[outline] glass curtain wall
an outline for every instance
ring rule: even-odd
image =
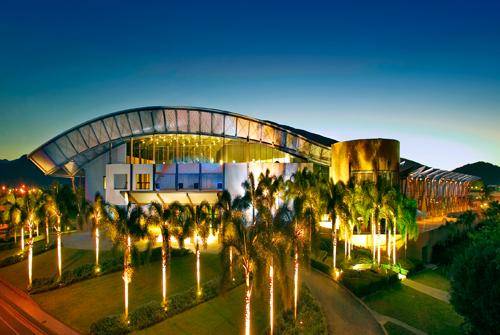
[[[285,163],[296,162],[305,162],[305,160],[279,150],[269,145],[257,142],[247,141],[239,139],[230,139],[219,137],[199,135],[175,135],[157,135],[129,140],[127,144],[127,162],[134,164],[149,164],[188,163],[219,163],[264,162],[268,163],[273,162]]]

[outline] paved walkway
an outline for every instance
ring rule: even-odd
[[[426,335],[428,334],[424,332],[405,323],[401,321],[391,317],[384,315],[378,313],[372,310],[371,311],[372,313],[380,324],[384,325],[388,322],[390,322],[402,327],[417,335]]]
[[[302,279],[308,286],[320,305],[327,321],[328,334],[367,334],[386,334],[385,330],[377,321],[367,308],[346,289],[325,275],[316,271],[301,271]]]
[[[450,297],[448,292],[428,286],[412,280],[410,279],[406,279],[401,281],[402,284],[432,297],[447,303],[450,303]]]
[[[2,326],[6,327],[15,334],[54,334],[77,335],[79,333],[56,319],[44,311],[24,292],[2,279],[0,279],[0,308],[8,313],[0,315],[3,319],[0,323],[0,331]]]

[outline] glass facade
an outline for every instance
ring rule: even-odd
[[[221,137],[201,135],[191,135],[174,134],[170,135],[155,135],[139,138],[134,138],[127,141],[127,163],[136,164],[158,164],[181,163],[235,163],[250,162],[277,163],[299,163],[306,162],[306,160],[281,151],[270,145],[249,140],[235,139],[230,139]]]

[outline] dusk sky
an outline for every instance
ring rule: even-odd
[[[31,151],[59,133],[91,118],[128,108],[157,105],[199,106],[226,110],[276,122],[318,133],[339,140],[378,137],[398,139],[401,143],[401,156],[435,167],[449,169],[480,160],[500,165],[500,1],[351,1],[333,2],[221,1],[137,2],[130,4],[123,1],[16,1],[3,1],[0,10],[0,158],[13,159]]]

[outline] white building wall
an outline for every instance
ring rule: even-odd
[[[127,205],[129,200],[120,193],[126,191],[130,191],[130,186],[131,177],[130,179],[131,165],[129,164],[108,164],[106,167],[106,181],[105,200],[110,203],[116,205]],[[122,188],[117,188],[115,184],[115,175],[125,175],[126,185]]]
[[[86,199],[89,201],[93,201],[95,196],[97,192],[104,196],[105,195],[104,184],[104,178],[106,175],[106,166],[109,162],[110,158],[109,152],[107,152],[95,158],[95,159],[83,166],[85,173],[85,181]],[[111,163],[126,163],[126,145],[124,144],[112,149],[111,154]]]

